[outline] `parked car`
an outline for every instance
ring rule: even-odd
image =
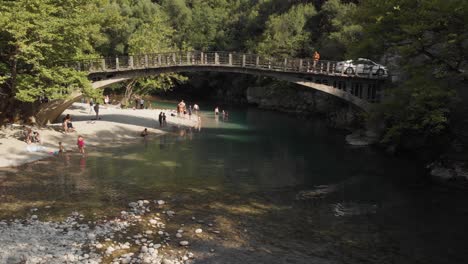
[[[354,74],[359,75],[374,75],[382,77],[388,77],[388,71],[386,67],[382,65],[376,63],[371,60],[363,58],[359,58],[356,60],[349,60],[338,62],[335,69],[336,72],[341,72],[350,75]]]

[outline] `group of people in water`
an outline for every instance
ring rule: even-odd
[[[221,111],[221,115],[223,119],[223,120],[227,120],[229,116],[229,113],[227,111],[223,110]],[[215,115],[215,118],[218,118],[220,115],[219,107],[217,107],[219,106],[215,107],[214,111]]]
[[[182,115],[184,116],[188,114],[190,120],[191,119],[193,113],[194,114],[198,116],[199,112],[199,108],[198,104],[194,104],[193,107],[190,104],[187,108],[184,100],[181,100],[177,106],[177,116],[181,116]]]

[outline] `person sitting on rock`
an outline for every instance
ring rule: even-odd
[[[31,144],[32,140],[33,133],[31,128],[25,127],[24,125],[24,130],[23,132],[25,140],[25,141],[27,144]]]
[[[32,142],[41,144],[41,140],[39,132],[35,131],[32,133],[31,142]]]

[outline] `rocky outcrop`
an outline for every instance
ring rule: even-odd
[[[248,104],[254,104],[261,108],[293,113],[304,116],[319,115],[324,116],[332,126],[342,128],[351,128],[359,125],[360,111],[346,102],[337,98],[315,90],[294,85],[281,83],[277,85],[265,86],[258,86],[248,87],[246,91],[246,96]]]
[[[437,181],[446,183],[447,182],[456,182],[463,183],[463,185],[468,186],[468,165],[464,162],[460,161],[444,160],[444,161],[440,160],[430,164],[426,167],[430,170],[430,175],[433,179]]]

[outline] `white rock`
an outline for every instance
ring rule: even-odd
[[[166,210],[166,214],[171,217],[176,213],[173,211],[169,211],[171,210],[167,211]]]
[[[110,255],[111,254],[116,250],[111,246],[109,246],[106,250],[106,254]]]
[[[198,234],[203,232],[204,231],[200,228],[199,228],[195,230],[195,234],[196,232]]]
[[[164,205],[165,203],[165,201],[163,200],[158,200],[157,203],[159,205]]]
[[[150,224],[154,225],[158,223],[157,220],[153,219],[150,219],[149,222]]]
[[[177,233],[176,236],[177,238],[181,238],[182,236],[182,234],[181,233]]]
[[[167,259],[163,259],[161,263],[162,264],[173,264],[175,263],[171,260]]]
[[[189,242],[187,241],[181,241],[178,243],[182,246],[188,246],[189,244]]]
[[[140,251],[143,253],[147,253],[148,251],[148,247],[146,246],[142,246]]]

